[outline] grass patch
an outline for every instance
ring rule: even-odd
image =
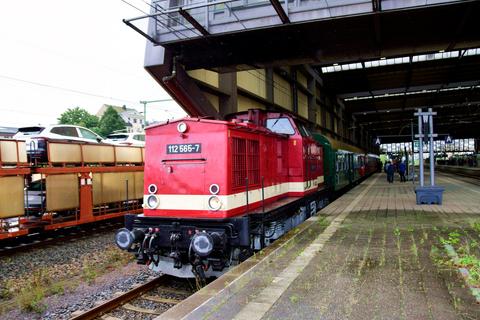
[[[95,264],[88,260],[89,259],[84,259],[82,268],[82,272],[81,276],[83,280],[87,282],[88,284],[92,284],[97,276],[98,275],[96,269]]]
[[[5,312],[17,306],[22,310],[29,312],[42,313],[47,307],[44,302],[44,298],[53,295],[62,295],[69,291],[73,290],[82,282],[93,283],[97,277],[123,266],[132,261],[133,257],[112,246],[97,254],[86,257],[75,265],[75,268],[69,265],[68,272],[58,272],[58,266],[38,269],[28,277],[24,277],[17,279],[10,279],[0,283],[0,299],[11,302],[11,305],[5,306],[0,312]]]
[[[14,291],[13,284],[14,281],[12,280],[7,280],[0,283],[0,299],[5,300],[9,299],[11,298]]]
[[[401,234],[400,229],[397,227],[396,227],[393,232],[396,237],[399,237]]]
[[[94,283],[96,278],[112,270],[116,269],[125,265],[132,261],[133,257],[129,255],[115,247],[111,247],[106,250],[105,251],[100,259],[91,259],[87,257],[83,261],[81,273],[81,277],[86,283],[90,284]]]
[[[23,288],[18,294],[16,298],[19,307],[23,310],[32,312],[41,313],[45,310],[47,306],[42,302],[44,297],[46,293],[44,288],[38,287],[33,287],[31,288]]]
[[[479,243],[472,234],[480,237],[480,222],[477,221],[470,224],[471,230],[462,229],[462,231],[455,230],[448,232],[446,236],[438,236],[438,242],[443,246],[452,246],[458,258],[453,258],[437,255],[435,262],[439,265],[451,267],[453,266],[467,269],[469,273],[469,277],[467,281],[470,286],[480,287],[480,260],[478,256],[478,251]]]
[[[291,295],[289,298],[292,304],[293,303],[297,303],[299,301],[299,297],[296,295]]]
[[[20,289],[18,293],[15,298],[19,306],[22,310],[39,313],[41,313],[46,309],[46,305],[43,303],[43,299],[46,295],[48,293],[48,289],[50,285],[50,278],[46,275],[48,274],[45,269],[39,269],[34,272],[32,276],[24,287]]]

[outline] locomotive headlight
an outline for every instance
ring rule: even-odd
[[[122,228],[117,231],[115,235],[115,241],[118,247],[123,250],[128,250],[132,245],[134,241],[134,237],[131,232],[127,229],[126,228]]]
[[[219,188],[218,184],[211,184],[209,188],[210,193],[214,195],[218,194],[219,192]]]
[[[187,131],[188,127],[186,123],[185,122],[182,122],[178,123],[177,127],[177,131],[180,133],[185,133]]]
[[[220,209],[222,205],[222,203],[218,196],[213,195],[215,196],[211,196],[208,200],[208,206],[210,210],[216,211]]]
[[[204,232],[200,232],[200,233],[195,234],[191,240],[193,249],[199,256],[204,257],[208,256],[212,251],[214,246],[214,243],[212,238],[208,233]]]
[[[148,190],[150,194],[153,194],[157,192],[157,186],[155,184],[151,184],[148,186]]]
[[[131,248],[132,244],[136,242],[140,242],[144,239],[145,235],[144,231],[139,229],[135,229],[131,231],[125,228],[121,228],[116,232],[115,237],[115,241],[118,247],[123,250],[127,250]]]
[[[157,196],[155,195],[149,195],[147,198],[147,207],[150,209],[155,209],[157,208],[159,204],[159,200]]]

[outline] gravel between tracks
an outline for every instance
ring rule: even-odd
[[[13,291],[25,287],[34,273],[42,269],[52,283],[62,283],[63,292],[51,295],[43,299],[42,303],[46,309],[41,313],[37,313],[21,311],[19,307],[15,309],[0,315],[2,319],[13,319],[17,320],[24,319],[68,319],[74,311],[92,308],[95,302],[111,298],[115,292],[128,290],[135,284],[144,282],[154,274],[145,267],[137,265],[133,262],[128,263],[113,243],[113,231],[96,235],[35,249],[0,258],[0,286]],[[114,267],[109,266],[102,270],[104,274],[88,281],[84,277],[86,263],[93,266],[103,266],[105,259],[109,259],[113,256],[119,256],[119,261]]]
[[[113,246],[114,231],[109,231],[101,234],[93,235],[84,238],[61,241],[55,243],[44,247],[31,249],[25,252],[21,251],[13,255],[0,257],[0,267],[2,271],[0,274],[0,283],[13,279],[21,278],[41,269],[53,266],[58,266],[58,275],[63,277],[69,270],[81,266],[84,258]],[[50,274],[55,277],[57,274]]]

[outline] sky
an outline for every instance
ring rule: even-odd
[[[43,124],[55,124],[61,113],[69,108],[82,107],[94,115],[103,104],[122,105],[143,111],[143,105],[138,102],[168,99],[169,101],[147,104],[147,121],[183,117],[185,113],[143,68],[144,53],[147,40],[124,24],[121,19],[140,16],[142,13],[121,0],[84,0],[80,1],[66,0],[30,0],[14,1],[0,0],[0,126],[9,126],[16,127]],[[148,12],[148,4],[140,0],[125,0],[143,11]]]

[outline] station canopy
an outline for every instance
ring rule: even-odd
[[[410,123],[418,123],[414,113],[418,108],[432,108],[438,113],[434,118],[435,129],[439,133],[458,138],[479,138],[480,112],[480,48],[463,49],[415,55],[363,60],[350,63],[315,66],[324,81],[324,85],[343,101],[347,111],[356,117],[357,124],[367,126],[374,136],[387,137],[386,141],[409,141]]]
[[[204,68],[222,73],[242,70],[302,65],[310,67],[321,80],[324,93],[334,97],[343,104],[347,113],[355,119],[355,126],[365,128],[371,136],[386,137],[382,141],[393,142],[408,141],[410,123],[417,122],[413,115],[417,108],[432,108],[438,113],[434,120],[436,131],[441,134],[448,134],[455,138],[480,138],[480,1],[466,0],[415,1],[407,0],[351,0],[347,1],[275,0],[235,1],[231,0],[191,1],[178,0],[174,1],[159,0],[152,2],[152,13],[124,21],[151,41],[153,47],[162,47],[169,52],[160,59],[155,50],[146,54],[146,69],[160,81],[166,73],[160,73],[156,65],[162,63],[174,56],[180,58],[185,70]],[[149,18],[149,31],[142,31],[133,25],[144,18]]]

